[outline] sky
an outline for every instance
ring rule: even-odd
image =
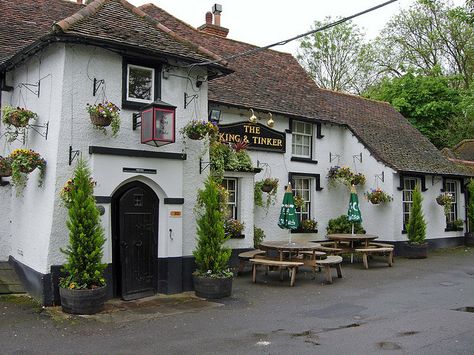
[[[385,0],[256,0],[127,0],[134,5],[138,6],[147,3],[152,3],[194,27],[197,27],[205,23],[205,13],[211,10],[214,3],[222,4],[221,25],[229,29],[229,38],[260,46],[268,45],[292,37],[310,30],[314,20],[323,20],[326,16],[337,17],[346,17],[375,6],[385,2]],[[400,0],[360,17],[353,22],[364,28],[369,39],[374,38],[392,16],[398,12],[401,6],[408,7],[414,0]],[[296,54],[298,42],[294,41],[284,46],[278,46],[272,49]]]

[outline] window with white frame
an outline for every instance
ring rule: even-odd
[[[458,195],[457,191],[458,187],[457,185],[457,181],[453,180],[446,180],[445,187],[445,192],[449,193],[452,195],[453,199],[451,203],[451,207],[446,217],[446,220],[447,224],[451,224],[453,222],[457,219],[457,205]]]
[[[292,123],[292,155],[297,157],[312,158],[313,131],[313,124],[294,120]]]
[[[155,95],[155,69],[153,68],[129,64],[127,66],[126,98],[127,101],[139,102],[144,103],[149,103],[154,101]]]
[[[300,221],[310,219],[311,213],[310,215],[311,205],[311,178],[303,177],[299,177],[295,176],[297,177],[293,177],[293,181],[294,185],[293,192],[295,196],[300,196],[304,202],[302,207],[297,209],[296,213]]]
[[[406,230],[406,228],[409,218],[410,213],[413,203],[413,192],[419,179],[415,178],[411,178],[405,177],[404,180],[402,200],[403,210],[403,230]]]
[[[225,217],[230,218],[237,219],[237,211],[238,201],[237,186],[238,186],[237,182],[238,182],[236,178],[224,178],[222,181],[222,185],[228,192],[228,197],[227,216]]]

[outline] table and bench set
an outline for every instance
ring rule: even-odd
[[[280,279],[283,280],[283,270],[288,269],[290,280],[290,286],[294,286],[297,272],[299,267],[310,267],[316,274],[316,270],[325,269],[326,282],[332,283],[332,276],[331,272],[332,268],[336,269],[338,278],[342,278],[342,271],[341,267],[342,259],[342,254],[350,253],[352,263],[352,253],[361,254],[365,268],[368,269],[368,261],[370,255],[381,255],[386,256],[388,265],[392,267],[393,261],[393,246],[389,244],[377,243],[373,242],[378,236],[363,234],[331,234],[326,237],[330,240],[326,242],[297,242],[277,241],[261,242],[260,249],[244,252],[239,254],[239,273],[242,272],[246,263],[250,262],[252,266],[252,281],[256,283],[257,267],[262,266],[266,268],[266,275],[270,269],[280,271]]]

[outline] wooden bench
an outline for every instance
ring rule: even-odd
[[[253,264],[253,281],[255,284],[256,280],[257,265],[261,265],[269,267],[272,266],[282,268],[286,268],[289,270],[290,278],[290,286],[294,286],[296,273],[296,269],[304,264],[303,262],[291,261],[287,261],[273,260],[262,258],[255,258],[257,259],[252,259],[248,260]]]
[[[326,259],[316,260],[316,265],[324,268],[326,273],[326,278],[327,282],[332,284],[331,266],[335,266],[337,271],[337,274],[338,278],[342,278],[342,268],[341,270],[342,256],[331,255],[324,258]]]
[[[362,254],[364,266],[367,270],[368,268],[368,256],[371,255],[387,255],[387,262],[390,267],[392,266],[393,262],[393,252],[394,248],[392,247],[378,247],[370,246],[367,248],[359,248],[355,249],[356,252]]]
[[[308,266],[312,268],[314,273],[316,272],[316,267],[320,268],[316,265],[316,261],[322,259],[326,258],[327,254],[326,252],[319,251],[313,250],[315,251],[300,251],[298,257],[297,261],[302,261],[304,264],[304,266]]]
[[[258,249],[255,249],[238,254],[239,261],[238,274],[240,274],[243,272],[245,265],[250,259],[254,258],[258,255],[264,255],[265,253],[266,252]]]
[[[322,242],[320,247],[317,248],[318,251],[320,251],[324,252],[328,254],[335,255],[341,254],[343,251],[344,250],[340,248],[336,248],[334,242]]]
[[[385,243],[374,242],[370,242],[369,246],[382,247],[393,248],[395,247],[391,244]]]

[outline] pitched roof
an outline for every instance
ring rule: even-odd
[[[369,150],[375,158],[398,171],[440,174],[464,175],[468,173],[448,160],[417,130],[398,112],[387,103],[370,100],[360,97],[319,88],[299,64],[293,56],[289,54],[267,49],[229,61],[229,65],[235,72],[227,76],[210,81],[208,94],[210,102],[283,114],[293,117],[300,117],[343,125],[348,127]],[[170,29],[224,57],[258,48],[253,45],[202,32],[180,20],[152,4],[147,4],[139,7]]]
[[[63,0],[44,0],[23,2],[14,0],[0,0],[0,12],[7,15],[10,20],[2,22],[0,29],[0,66],[10,60],[21,51],[47,38],[57,40],[60,35],[95,41],[101,43],[106,43],[112,46],[126,46],[138,51],[164,55],[183,59],[193,62],[202,62],[212,60],[221,59],[218,55],[183,38],[124,0],[96,0],[85,6]]]
[[[461,160],[471,161],[474,162],[474,139],[465,139],[460,142],[454,147],[452,148],[453,154],[454,152],[455,157]]]
[[[0,21],[0,64],[4,63],[15,54],[39,39],[50,31],[53,23],[58,20],[71,15],[84,6],[74,2],[61,0],[43,0],[29,1],[7,0],[0,0],[0,12],[2,15],[2,21]]]

